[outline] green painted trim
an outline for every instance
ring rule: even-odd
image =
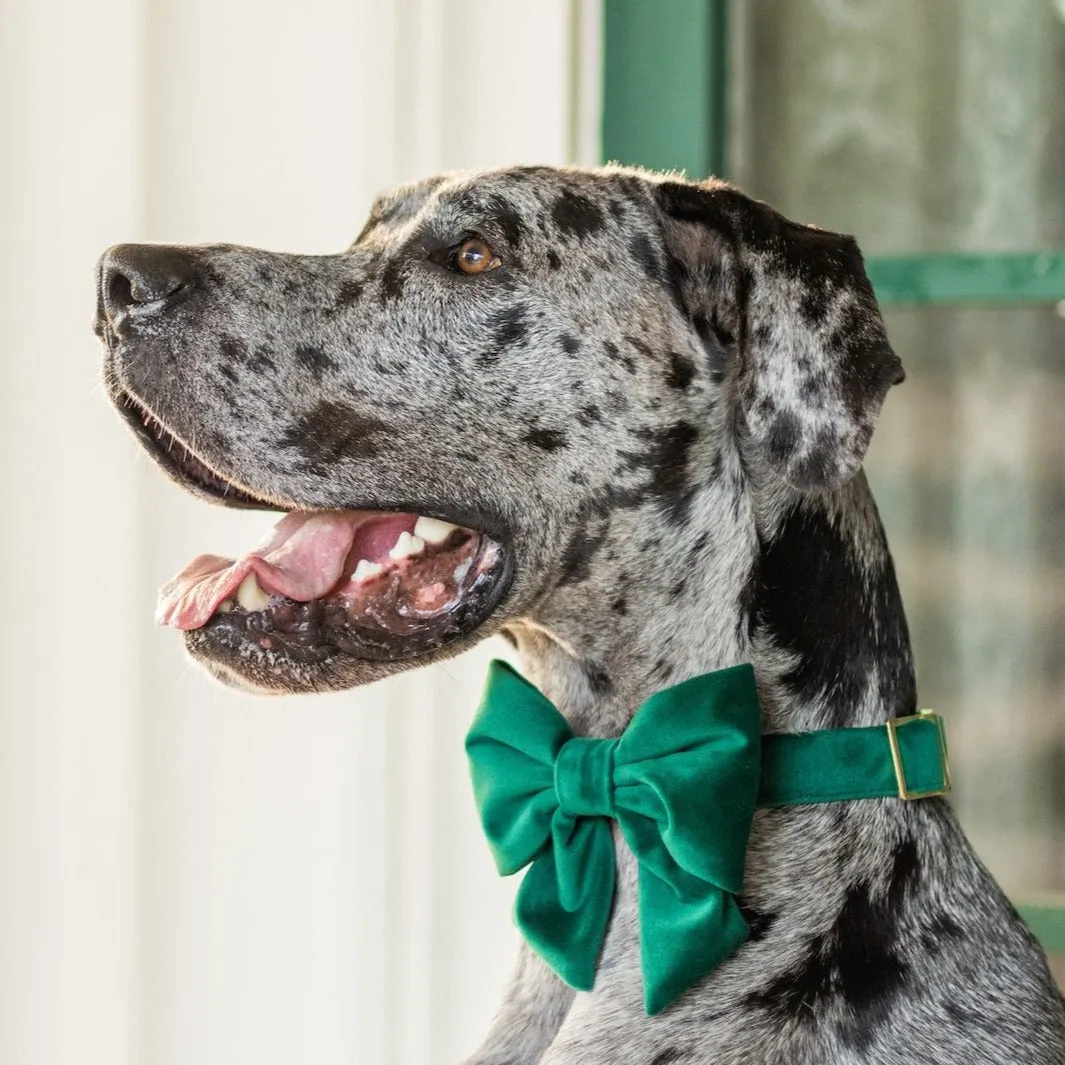
[[[872,258],[867,261],[867,269],[879,300],[884,307],[971,304],[1026,304],[1055,303],[1065,298],[1065,251],[987,254],[964,253]]]
[[[730,0],[709,0],[709,37],[707,42],[708,86],[709,93],[708,164],[708,173],[724,178],[729,174],[727,146],[729,141],[730,15]]]
[[[1065,953],[1065,906],[1041,905],[1018,905],[1018,911],[1045,950],[1051,953]]]
[[[644,0],[603,0],[603,112],[602,139],[604,160],[665,170],[682,169],[690,179],[699,180],[711,173],[723,174],[726,166],[728,0],[688,0],[658,4]]]

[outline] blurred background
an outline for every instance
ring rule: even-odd
[[[890,396],[868,465],[896,556],[918,655],[922,701],[950,715],[958,810],[978,850],[1051,949],[1065,945],[1065,551],[1065,5],[1059,0],[790,0],[544,0],[491,4],[474,0],[93,0],[0,0],[0,313],[4,611],[0,612],[0,1057],[3,1065],[237,1065],[455,1063],[476,1047],[498,1000],[517,940],[508,917],[513,884],[496,879],[469,798],[462,740],[493,646],[455,662],[346,695],[265,700],[229,693],[184,662],[179,640],[150,623],[156,588],[199,550],[239,554],[271,518],[204,507],[151,471],[104,402],[91,322],[95,257],[116,241],[228,241],[310,253],[340,250],[357,232],[376,191],[442,169],[515,162],[620,161],[727,175],[792,217],[857,234],[910,379]]]

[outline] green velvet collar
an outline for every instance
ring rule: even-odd
[[[515,919],[527,942],[566,983],[583,991],[592,989],[613,901],[616,869],[612,820],[637,858],[641,953],[647,1013],[657,1013],[737,950],[749,934],[738,903],[751,824],[756,808],[879,798],[914,799],[947,793],[951,786],[941,718],[928,711],[891,721],[884,726],[762,736],[753,668],[745,664],[702,675],[650,696],[618,739],[575,738],[565,718],[541,692],[503,662],[495,661],[466,745],[480,818],[501,875],[529,867],[516,896]]]

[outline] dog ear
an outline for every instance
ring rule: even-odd
[[[709,325],[738,353],[738,402],[750,436],[771,466],[793,487],[807,492],[842,486],[859,469],[888,389],[905,378],[901,362],[892,350],[858,246],[852,237],[792,223],[764,204],[746,197],[727,183],[689,184],[666,181],[655,187],[677,294],[701,333]]]

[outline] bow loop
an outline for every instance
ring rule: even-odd
[[[570,816],[598,816],[611,817],[615,815],[614,780],[614,763],[618,740],[573,738],[562,747],[556,760],[554,782],[560,809]]]
[[[540,692],[502,662],[492,662],[486,695],[466,741],[476,798],[484,827],[501,872],[513,872],[532,862],[516,897],[516,920],[529,943],[562,979],[580,989],[591,989],[613,902],[616,860],[609,818],[616,820],[638,863],[641,953],[647,1012],[656,1013],[731,954],[748,936],[737,902],[759,781],[759,711],[751,666],[739,666],[699,677],[653,696],[639,709],[620,740],[574,737],[565,719]]]
[[[618,744],[616,777],[618,804],[638,816],[620,820],[628,842],[641,860],[683,895],[687,878],[674,875],[675,869],[736,895],[741,892],[748,836],[757,799],[760,769],[760,715],[751,666],[739,666],[700,676],[652,695],[637,713]]]

